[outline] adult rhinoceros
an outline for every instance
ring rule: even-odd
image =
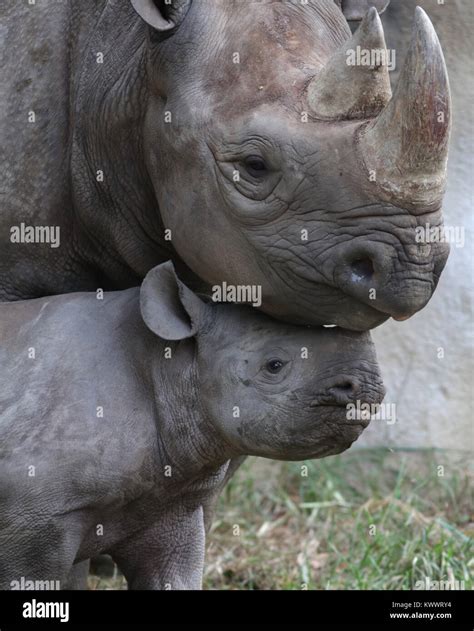
[[[112,289],[136,285],[151,267],[168,258],[209,284],[261,285],[264,311],[279,318],[309,324],[335,323],[351,329],[371,329],[391,316],[401,320],[421,309],[430,299],[447,258],[447,245],[417,243],[415,229],[419,225],[440,226],[450,122],[448,81],[440,45],[427,15],[417,11],[411,47],[392,99],[387,64],[348,65],[349,53],[386,47],[378,12],[371,8],[353,38],[341,8],[353,19],[372,4],[387,5],[381,0],[290,0],[279,2],[243,0],[83,0],[76,2],[5,0],[1,10],[5,77],[2,81],[2,141],[6,164],[2,186],[0,281],[0,297],[9,300],[101,287]],[[19,229],[59,226],[62,245],[18,243]]]

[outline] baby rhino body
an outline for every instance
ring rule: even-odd
[[[201,584],[206,529],[220,490],[246,454],[294,461],[322,457],[346,450],[361,433],[368,420],[347,420],[346,405],[352,402],[380,403],[384,391],[369,333],[350,333],[338,329],[297,327],[276,322],[249,307],[206,304],[178,280],[170,263],[152,269],[140,289],[107,294],[100,301],[95,294],[76,294],[0,305],[0,587],[7,590],[22,580],[55,580],[64,584],[74,565],[99,553],[111,553],[133,589],[199,588]]]

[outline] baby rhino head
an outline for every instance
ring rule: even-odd
[[[350,447],[369,423],[367,415],[356,410],[367,410],[366,404],[380,405],[385,393],[370,333],[351,332],[336,328],[293,326],[274,320],[251,307],[240,305],[209,304],[197,296],[177,278],[171,262],[155,267],[146,277],[141,290],[141,309],[143,318],[150,329],[165,340],[194,339],[200,405],[203,412],[216,429],[216,438],[220,436],[239,453],[285,460],[299,460],[322,457],[339,453]]]

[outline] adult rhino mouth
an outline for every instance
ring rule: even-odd
[[[351,330],[358,331],[363,331],[375,328],[379,326],[391,318],[397,321],[403,321],[407,320],[415,314],[420,309],[412,309],[396,313],[384,310],[367,304],[339,290],[341,294],[341,301],[344,305],[344,309],[339,313],[335,315],[331,322],[325,322],[323,326],[337,326]]]
[[[381,318],[391,317],[397,320],[405,320],[424,308],[431,298],[435,290],[442,269],[446,261],[447,253],[443,249],[436,253],[436,258],[418,265],[422,270],[416,269],[417,265],[411,261],[406,262],[407,268],[401,273],[393,267],[390,261],[387,266],[386,260],[391,260],[390,252],[384,252],[384,246],[372,243],[365,248],[374,251],[378,248],[382,250],[377,264],[371,266],[372,271],[368,272],[369,259],[360,259],[349,265],[342,264],[335,269],[334,279],[336,292],[341,292],[347,300],[352,302],[355,309],[363,309],[360,305],[364,305],[366,313],[370,313],[367,308],[377,314]]]
[[[342,274],[335,270],[334,284],[322,281],[314,270],[293,270],[285,273],[279,266],[277,272],[278,279],[272,279],[271,285],[273,290],[263,292],[261,310],[273,317],[293,324],[314,326],[335,325],[352,331],[367,331],[382,324],[391,317],[397,320],[405,320],[421,310],[429,301],[436,287],[440,272],[440,266],[444,266],[445,258],[443,255],[435,269],[427,269],[422,272],[414,269],[400,275],[395,271],[386,278],[381,277],[376,267],[372,278],[362,278],[355,281],[349,279],[350,270]]]
[[[343,328],[356,331],[363,331],[375,328],[381,325],[393,315],[387,313],[354,298],[349,296],[340,290],[336,290],[341,294],[341,299],[339,308],[339,312],[334,314],[333,320],[323,323],[326,325],[331,324]]]
[[[269,300],[263,299],[261,310],[273,317],[291,324],[318,326],[335,326],[354,331],[367,331],[384,323],[391,315],[346,294],[339,289],[323,285],[312,285],[312,292],[301,291],[298,295],[298,301],[286,299],[280,301],[277,296]]]

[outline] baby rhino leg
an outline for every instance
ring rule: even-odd
[[[129,589],[144,590],[201,589],[204,560],[205,536],[202,506],[190,510],[181,508],[167,511],[165,515],[150,527],[135,534],[115,547],[110,553],[127,580]]]

